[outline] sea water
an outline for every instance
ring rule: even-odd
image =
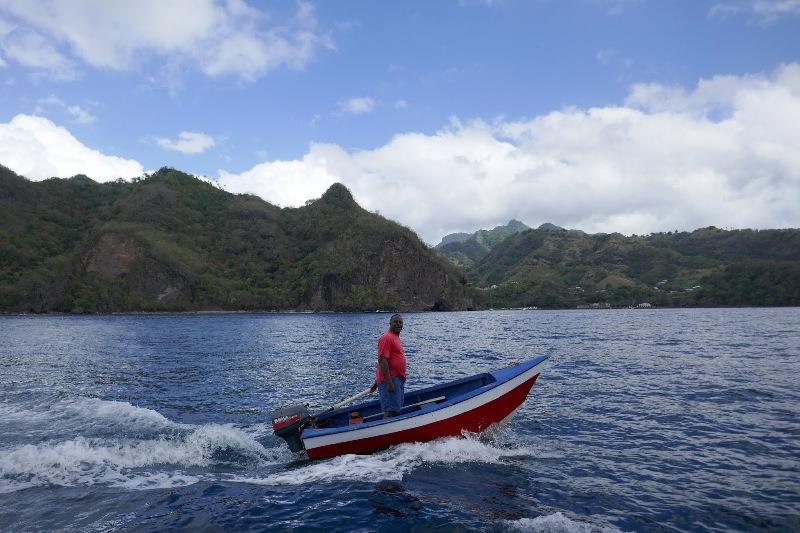
[[[497,368],[541,353],[552,361],[510,423],[492,435],[397,446],[375,454],[309,462],[292,455],[270,429],[269,411],[301,400],[317,410],[367,387],[373,381],[376,339],[388,326],[389,314],[227,314],[0,317],[0,531],[226,530],[395,531],[469,530],[579,532],[608,531],[800,531],[800,309],[755,309],[516,311],[406,314],[403,337],[409,364],[407,391]]]

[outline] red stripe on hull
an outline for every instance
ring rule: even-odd
[[[538,373],[529,380],[521,384],[504,395],[476,408],[450,418],[422,426],[388,434],[314,448],[307,450],[309,459],[314,460],[349,454],[361,454],[375,452],[400,443],[417,442],[426,442],[445,437],[461,437],[464,430],[474,433],[481,432],[493,424],[505,419],[524,402],[539,375]]]

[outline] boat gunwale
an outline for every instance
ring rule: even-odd
[[[423,415],[452,406],[488,392],[548,360],[549,356],[540,355],[523,362],[489,372],[484,372],[426,388],[409,392],[408,395],[417,395],[424,394],[456,385],[472,380],[484,375],[490,375],[495,377],[495,381],[441,402],[427,405],[417,410],[390,418],[352,425],[318,429],[306,428],[301,433],[302,440],[352,431],[357,431],[382,425],[386,425]],[[326,417],[371,404],[377,400],[339,409],[330,413],[325,413]]]

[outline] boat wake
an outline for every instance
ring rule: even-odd
[[[49,437],[35,444],[21,444],[0,449],[0,493],[7,493],[38,486],[72,486],[101,484],[137,489],[163,488],[193,484],[203,479],[220,477],[214,471],[244,468],[286,462],[289,454],[281,448],[269,449],[258,442],[252,432],[226,424],[189,425],[175,423],[154,410],[137,407],[128,403],[85,398],[80,398],[52,403],[4,409],[5,421],[13,420],[17,429],[22,421],[28,435],[35,436],[49,431]],[[70,433],[70,438],[57,438],[66,433]]]
[[[118,401],[109,401],[92,398],[39,399],[33,403],[0,404],[1,423],[23,437],[0,450],[0,494],[42,486],[81,486],[102,485],[140,490],[184,486],[203,481],[223,481],[274,486],[347,481],[377,482],[399,480],[415,469],[428,464],[501,463],[521,457],[543,457],[533,446],[520,445],[501,429],[479,435],[465,434],[463,438],[449,438],[426,443],[403,444],[371,455],[346,455],[319,462],[301,461],[282,444],[269,447],[273,440],[270,423],[263,423],[240,427],[229,424],[179,424],[153,410]]]
[[[15,432],[32,436],[73,435],[77,433],[90,433],[95,436],[104,433],[117,434],[134,430],[140,433],[161,432],[169,429],[190,428],[194,426],[181,424],[171,421],[153,409],[138,407],[126,402],[105,400],[84,397],[62,398],[43,397],[36,400],[14,404],[0,404],[0,416],[5,424],[13,424]]]
[[[401,444],[371,455],[344,455],[327,460],[305,463],[299,467],[261,477],[231,476],[230,481],[266,485],[299,485],[309,483],[325,483],[347,481],[379,482],[384,481],[398,481],[416,468],[428,464],[493,463],[502,463],[514,458],[538,456],[536,451],[526,446],[516,447],[507,447],[494,440],[480,439],[476,435],[468,434],[461,438],[448,438],[426,443]]]
[[[517,532],[566,533],[621,533],[621,530],[611,527],[577,519],[572,519],[566,516],[561,512],[541,516],[534,518],[524,518],[517,520],[505,522],[505,530]]]

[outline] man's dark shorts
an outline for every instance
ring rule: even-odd
[[[404,381],[398,377],[392,377],[395,387],[395,391],[392,393],[389,392],[386,383],[378,383],[378,389],[380,397],[381,408],[383,412],[392,411],[397,412],[402,408],[404,399]]]

